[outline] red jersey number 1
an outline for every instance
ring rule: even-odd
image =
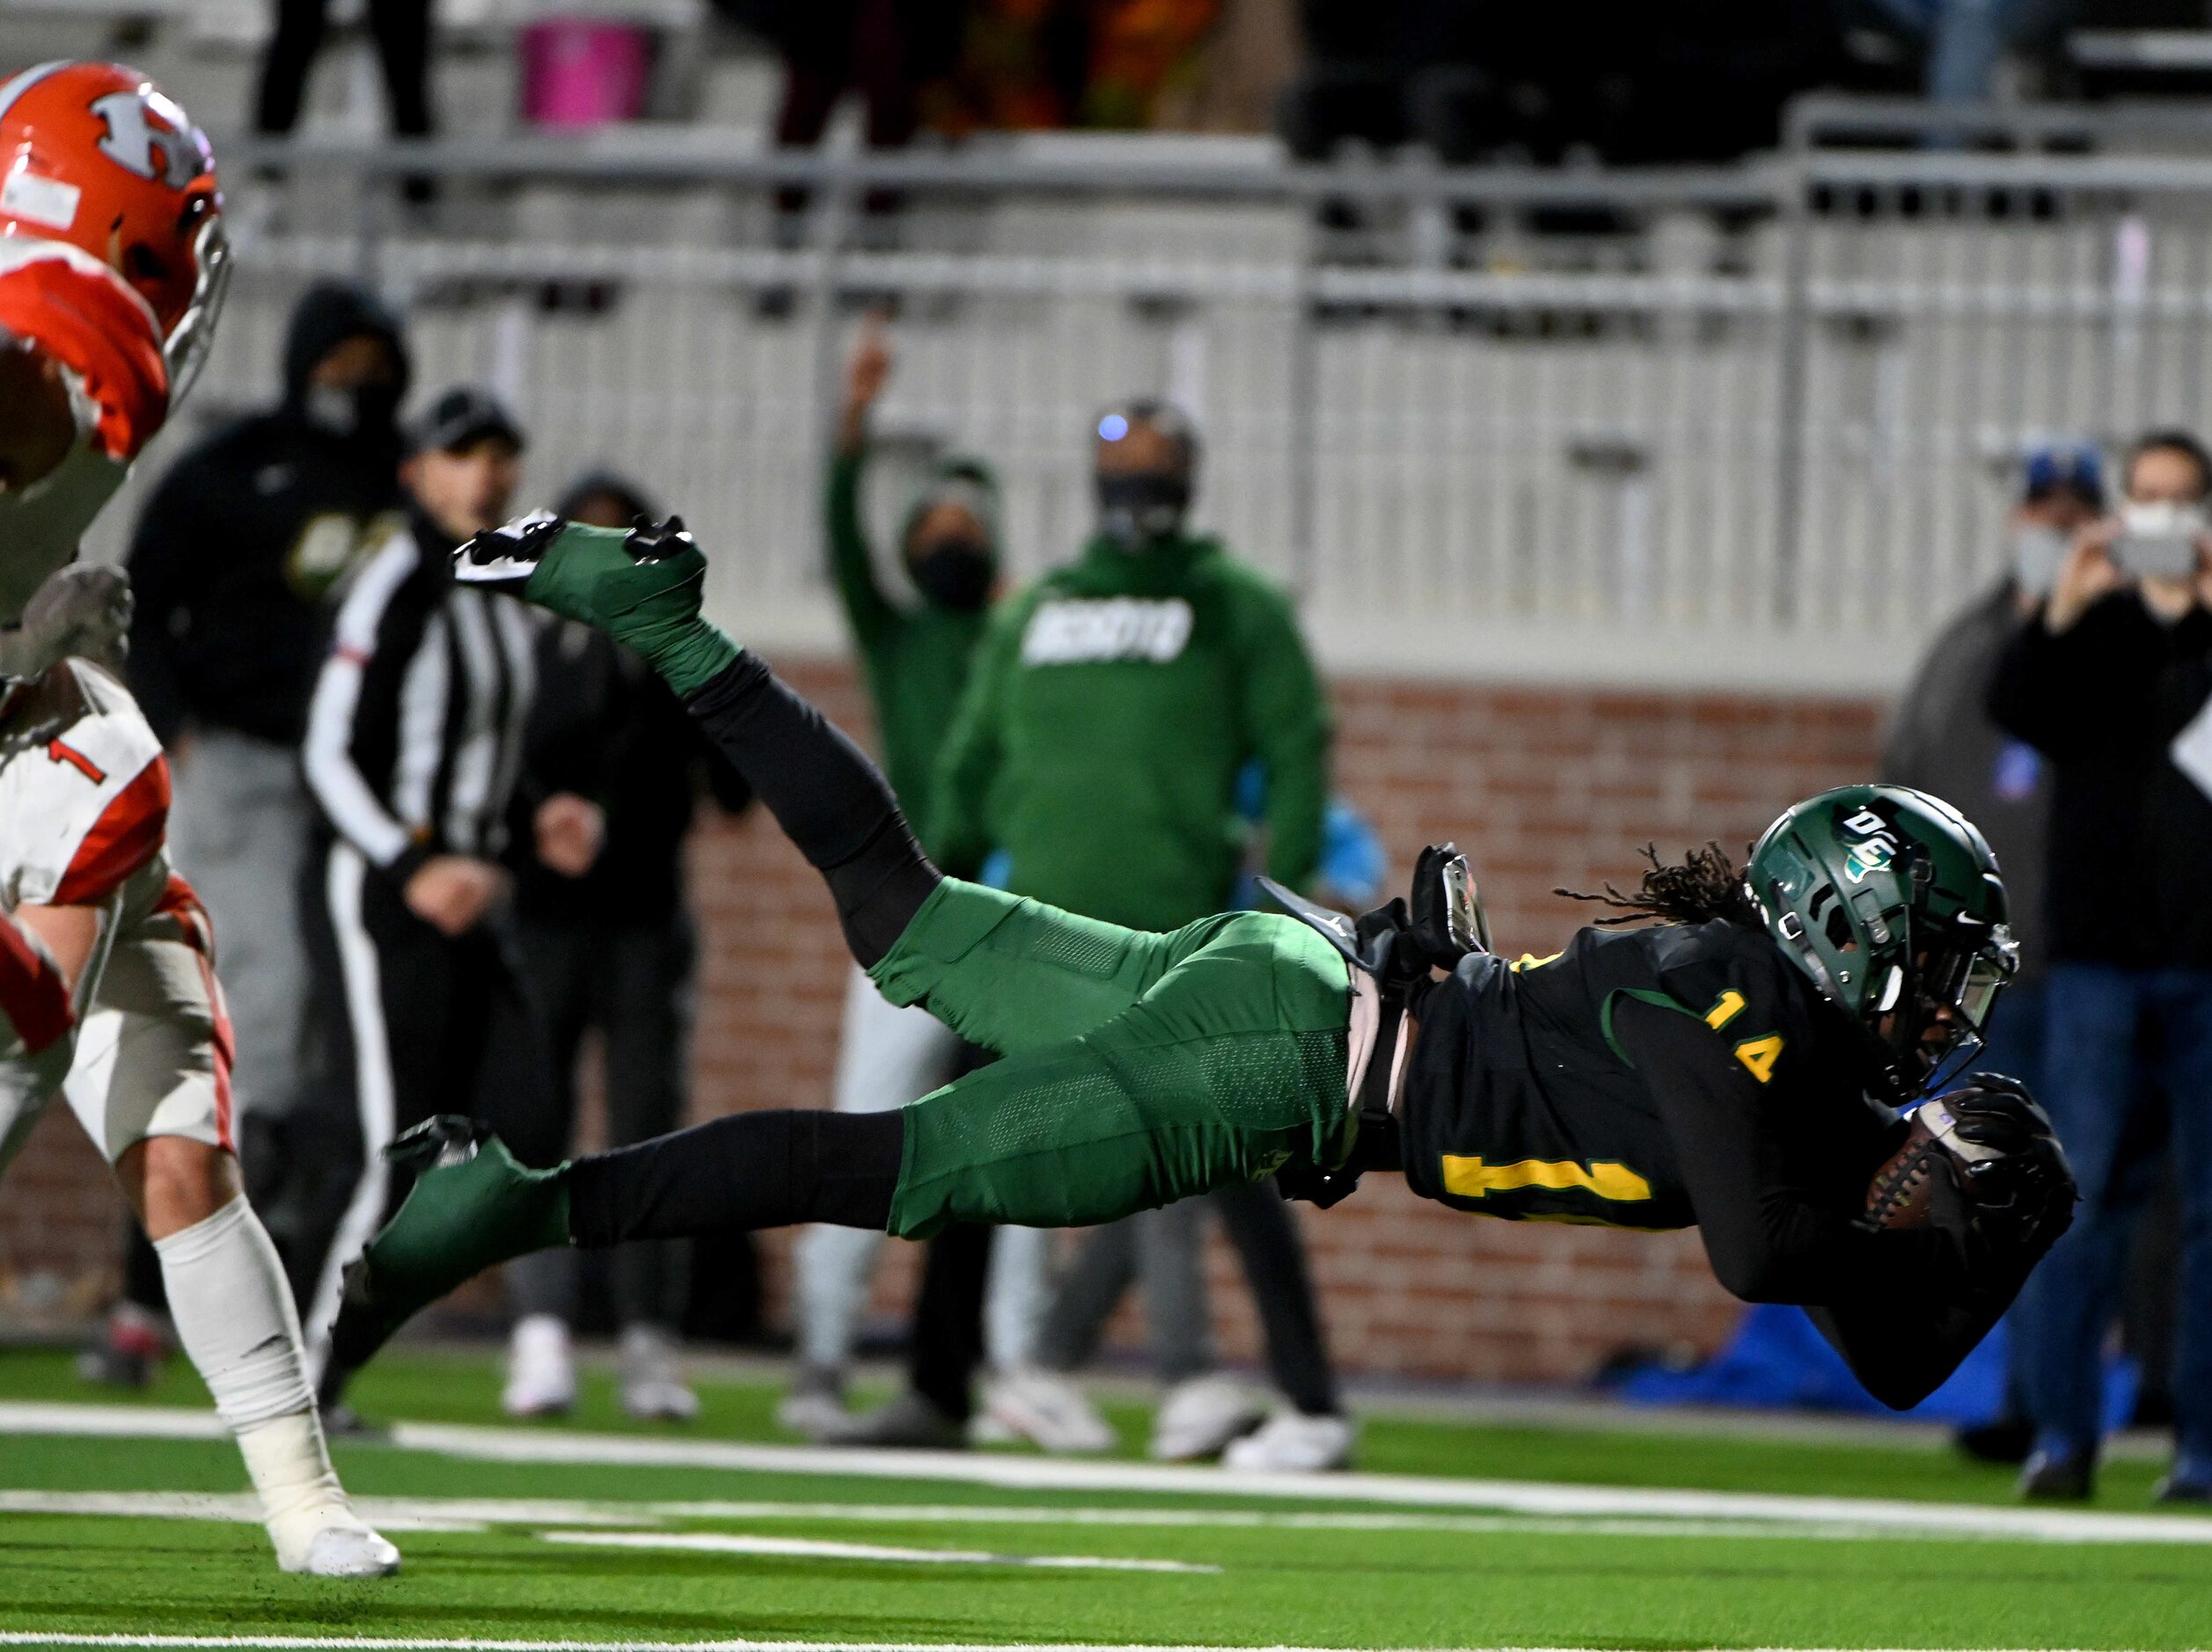
[[[104,785],[107,778],[105,772],[84,754],[57,738],[49,742],[46,751],[52,761],[67,764],[76,769],[95,786]]]

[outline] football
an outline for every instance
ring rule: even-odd
[[[1935,1177],[1954,1175],[1952,1155],[1919,1112],[1911,1117],[1908,1134],[1903,1144],[1877,1170],[1867,1188],[1864,1220],[1867,1225],[1892,1229],[1911,1229],[1927,1225]]]

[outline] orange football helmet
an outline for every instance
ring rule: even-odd
[[[0,237],[68,244],[108,267],[148,306],[155,321],[167,370],[170,406],[179,401],[205,358],[230,273],[221,199],[210,147],[183,109],[140,73],[115,63],[59,60],[26,69],[0,84]]]

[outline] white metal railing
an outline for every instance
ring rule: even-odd
[[[1825,151],[1813,140],[1761,166],[1724,173],[1563,176],[1392,164],[1319,169],[1067,150],[1055,156],[717,157],[699,136],[621,140],[294,149],[288,227],[242,236],[238,278],[198,413],[267,399],[285,311],[313,275],[363,273],[407,310],[422,385],[479,376],[514,398],[532,429],[531,487],[549,494],[575,470],[614,464],[686,514],[717,552],[714,602],[743,635],[786,650],[835,647],[838,626],[819,572],[818,479],[846,332],[864,303],[894,302],[900,364],[882,413],[887,447],[873,514],[889,530],[912,461],[944,445],[982,453],[1002,472],[1014,565],[1029,572],[1070,555],[1085,533],[1087,434],[1094,411],[1117,395],[1165,391],[1193,404],[1208,434],[1202,518],[1297,588],[1324,654],[1339,668],[1619,683],[1860,691],[1893,686],[1930,629],[1998,567],[2008,468],[2039,439],[2120,439],[2145,424],[2209,422],[2201,364],[2212,284],[2212,162],[2181,155]],[[797,176],[816,187],[814,233],[794,250],[773,250],[768,193]],[[1344,262],[1312,222],[1326,201],[1355,202],[1383,261]],[[874,251],[854,204],[869,187],[904,191],[903,251]],[[385,185],[410,170],[441,175],[448,195],[433,228],[393,210]]]

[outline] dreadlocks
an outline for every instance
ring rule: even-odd
[[[1600,894],[1588,894],[1561,888],[1553,893],[1571,899],[1601,903],[1619,910],[1618,914],[1596,920],[1600,925],[1612,926],[1652,920],[1676,924],[1696,924],[1722,919],[1754,929],[1763,929],[1763,922],[1745,888],[1742,874],[1716,842],[1689,852],[1679,864],[1662,864],[1651,844],[1643,852],[1649,863],[1635,895],[1625,894],[1608,881]]]

